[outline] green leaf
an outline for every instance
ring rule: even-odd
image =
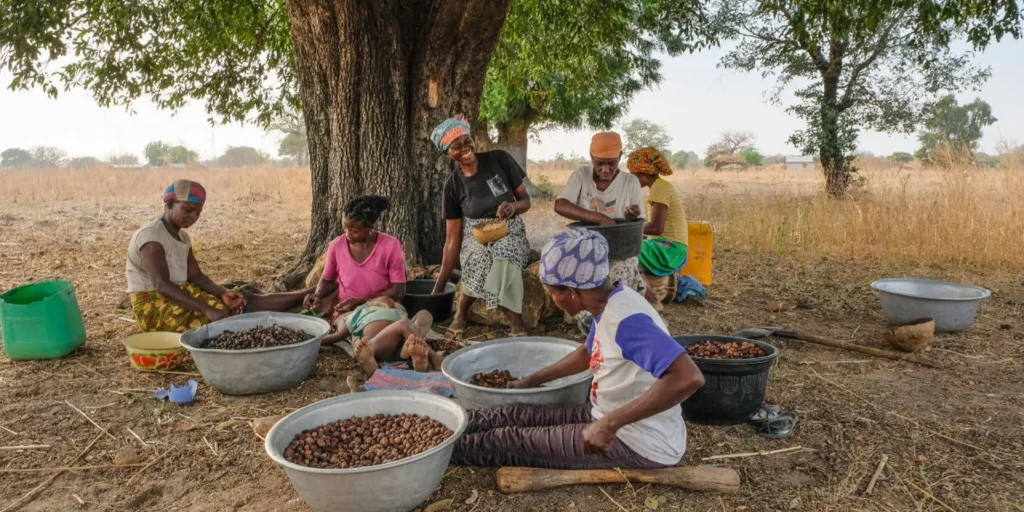
[[[648,496],[645,500],[645,505],[648,509],[653,510],[658,510],[660,506],[659,500],[657,496]]]

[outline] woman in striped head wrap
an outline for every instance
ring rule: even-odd
[[[661,177],[671,175],[673,171],[666,157],[657,148],[645,147],[634,151],[628,156],[627,169],[639,179],[641,186],[651,189],[646,203],[647,213],[643,232],[646,237],[643,243],[639,260],[645,284],[645,296],[657,309],[661,309],[661,301],[667,293],[674,275],[685,265],[688,257],[688,223],[681,196],[672,184]]]
[[[163,195],[164,210],[162,216],[147,223],[132,236],[127,253],[126,276],[129,296],[138,327],[144,332],[162,331],[182,332],[248,309],[252,311],[269,310],[283,311],[299,307],[309,290],[295,293],[260,295],[246,295],[219,285],[203,273],[193,253],[191,239],[185,230],[197,222],[202,212],[206,198],[206,192],[202,185],[194,181],[179,179],[166,188]]]
[[[431,134],[431,141],[455,164],[443,188],[442,215],[446,222],[446,237],[441,270],[434,289],[435,294],[443,291],[458,259],[461,263],[461,278],[462,294],[449,330],[458,337],[466,327],[469,309],[475,300],[484,299],[488,309],[500,308],[505,312],[513,337],[525,334],[522,311],[524,289],[522,272],[529,262],[529,248],[525,224],[520,216],[530,209],[531,201],[524,185],[525,172],[510,154],[504,151],[476,152],[470,127],[460,115],[439,124]],[[472,232],[474,225],[495,220],[506,221],[508,234],[502,238],[486,245],[478,243]]]

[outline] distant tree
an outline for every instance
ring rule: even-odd
[[[785,162],[785,156],[781,154],[774,154],[776,155],[765,156],[763,160],[763,165],[770,165],[781,164]]]
[[[973,156],[973,163],[977,166],[987,168],[998,168],[1002,163],[999,157],[987,154],[983,152],[976,152]]]
[[[707,153],[709,157],[715,154],[733,154],[740,153],[742,150],[753,147],[757,137],[751,132],[741,131],[726,131],[721,134],[719,141],[712,144],[707,148]]]
[[[231,168],[238,167],[256,167],[266,165],[268,160],[267,156],[254,148],[242,146],[243,147],[231,147],[220,157],[215,160],[213,164],[219,167]]]
[[[702,167],[702,160],[698,154],[692,151],[687,151],[687,163],[686,168],[692,168],[690,169],[698,168]]]
[[[750,132],[740,131],[727,131],[722,133],[718,141],[708,146],[704,161],[705,167],[711,167],[715,156],[722,154],[738,154],[742,151],[749,148],[753,148],[756,138],[754,134]]]
[[[46,168],[54,168],[61,167],[68,162],[68,156],[66,152],[59,148],[51,146],[37,146],[32,149],[32,156],[35,166]]]
[[[112,165],[138,165],[139,161],[138,157],[134,154],[130,153],[116,153],[108,156],[107,158],[107,162]]]
[[[277,117],[271,125],[271,129],[279,131],[285,134],[280,142],[278,150],[278,156],[286,156],[294,158],[299,166],[309,165],[309,145],[305,122],[298,111],[291,109]]]
[[[681,150],[672,154],[668,158],[670,163],[673,169],[686,169],[689,162],[690,152],[683,150]]]
[[[176,146],[173,146],[168,149],[168,156],[171,164],[184,164],[186,165],[198,162],[199,156],[197,152],[189,149],[181,144]]]
[[[304,166],[308,164],[308,141],[305,134],[293,133],[289,133],[280,141],[278,152],[278,156],[284,156],[293,158],[295,163],[300,166]]]
[[[787,109],[806,122],[806,127],[792,135],[789,141],[806,154],[818,153],[826,176],[826,190],[832,197],[845,195],[853,169],[848,163],[859,132],[865,128],[888,133],[911,133],[921,121],[925,108],[943,91],[956,91],[980,85],[990,73],[972,64],[969,52],[954,52],[950,44],[965,37],[977,49],[1008,34],[1020,38],[1021,16],[1017,0],[919,0],[806,2],[746,0],[714,0],[708,4],[714,12],[709,23],[724,39],[737,38],[739,43],[726,52],[720,63],[725,68],[759,72],[777,84],[770,99],[780,103],[791,85],[799,88],[793,92],[798,102]]]
[[[889,155],[888,159],[894,162],[902,164],[908,163],[914,160],[914,156],[909,153],[903,152],[895,152]]]
[[[761,166],[763,161],[763,155],[759,153],[756,149],[752,148],[745,148],[738,153],[751,165],[754,166]]]
[[[170,161],[169,159],[170,147],[171,146],[161,141],[154,141],[147,144],[143,151],[144,158],[146,159],[148,165],[152,167],[159,167],[166,166]]]
[[[998,121],[992,115],[990,106],[979,98],[968,104],[960,105],[953,95],[947,95],[928,108],[922,129],[918,136],[921,146],[916,155],[922,160],[934,163],[942,162],[949,163],[950,158],[939,158],[938,151],[955,158],[973,155],[976,151],[985,127]]]
[[[0,153],[0,167],[16,168],[17,167],[28,167],[32,162],[32,154],[26,150],[18,148],[9,148]]]
[[[107,164],[94,157],[86,156],[84,157],[77,157],[70,160],[67,164],[68,167],[74,169],[95,169],[107,167]]]
[[[628,154],[632,151],[644,147],[654,147],[664,152],[668,151],[668,147],[672,140],[663,126],[645,119],[638,118],[630,121],[623,125],[622,130],[625,139],[624,144],[624,153]]]

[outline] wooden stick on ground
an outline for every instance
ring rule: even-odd
[[[14,509],[21,504],[30,501],[34,496],[51,483],[64,472],[57,472],[49,477],[36,487],[24,495],[19,499],[6,507],[0,512],[8,512]],[[73,464],[87,454],[96,443],[102,438],[103,434],[99,433],[75,458],[71,460],[68,464]]]
[[[702,458],[701,461],[723,460],[737,458],[743,458],[757,456],[764,456],[795,451],[804,449],[801,445],[792,447],[769,451],[747,452],[711,456]]]
[[[866,488],[865,493],[869,495],[872,493],[874,487],[877,480],[880,476],[883,471],[888,459],[888,454],[883,454],[879,463],[876,470],[870,480]]]
[[[104,469],[128,468],[146,466],[142,462],[135,464],[110,464],[98,465],[78,466],[39,468],[26,468],[4,469],[0,469],[0,473],[24,473],[47,472],[58,471],[56,472],[73,471],[80,471]]]
[[[863,401],[877,410],[878,406],[877,405],[856,393],[845,388],[834,382],[830,380],[825,378],[819,374],[812,368],[813,375],[825,382]]]
[[[81,415],[105,434],[112,439],[117,439],[112,435],[104,428],[94,421],[87,415],[78,408],[69,402],[70,401],[65,400],[66,404]]]
[[[912,423],[919,428],[939,437],[956,444],[976,450],[983,453],[988,453],[987,451],[979,447],[953,438],[936,431],[926,428],[916,421],[908,417],[889,411],[888,413]]]
[[[0,451],[9,450],[21,450],[44,449],[48,449],[52,446],[48,445],[22,445],[18,446],[4,446],[0,447]]]
[[[624,512],[630,512],[610,496],[602,487],[598,486],[599,490],[614,504],[621,510]]]
[[[799,332],[787,337],[811,343],[858,352],[878,357],[909,362],[932,368],[943,368],[943,366],[937,363],[913,354],[896,352],[868,347],[854,343],[843,341],[823,338]],[[781,331],[775,334],[782,335]]]

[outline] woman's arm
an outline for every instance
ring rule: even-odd
[[[400,302],[404,296],[406,288],[406,283],[393,283],[386,289],[382,292],[364,297],[350,298],[338,304],[335,308],[335,313],[347,313],[368,302],[377,298],[384,297],[388,298],[393,302]]]
[[[510,203],[506,202],[501,204],[498,209],[498,217],[508,219],[514,214],[525,214],[531,207],[531,199],[524,185],[519,185],[514,191],[516,201]]]
[[[667,218],[667,213],[668,209],[667,205],[660,203],[651,203],[650,220],[643,226],[643,234],[648,235],[659,236],[663,234]]]
[[[193,253],[190,248],[187,263],[187,276],[188,282],[196,285],[204,291],[216,297],[222,297],[227,290],[214,282],[207,276],[202,271]]]
[[[589,368],[590,361],[590,357],[585,344],[581,344],[578,348],[558,361],[527,376],[510,383],[508,387],[520,389],[538,387],[545,383],[582,372]]]
[[[555,201],[555,212],[561,216],[571,220],[587,222],[594,224],[609,225],[615,224],[615,221],[606,215],[579,207],[568,199],[560,198]]]
[[[157,292],[173,303],[187,310],[203,312],[210,320],[216,320],[225,317],[227,313],[216,309],[182,291],[180,287],[170,281],[165,251],[162,245],[156,242],[150,242],[143,245],[139,250],[142,261],[142,266],[152,281]]]
[[[591,424],[583,432],[585,450],[592,452],[604,452],[609,449],[617,431],[624,426],[644,419],[664,411],[684,401],[704,384],[704,377],[688,355],[684,353],[677,357],[652,386],[643,394],[625,405],[606,414],[599,420]]]
[[[433,290],[432,294],[438,294],[443,292],[450,277],[454,269],[456,262],[460,256],[463,219],[458,217],[457,219],[448,219],[446,222],[446,239],[443,253],[441,269]]]

